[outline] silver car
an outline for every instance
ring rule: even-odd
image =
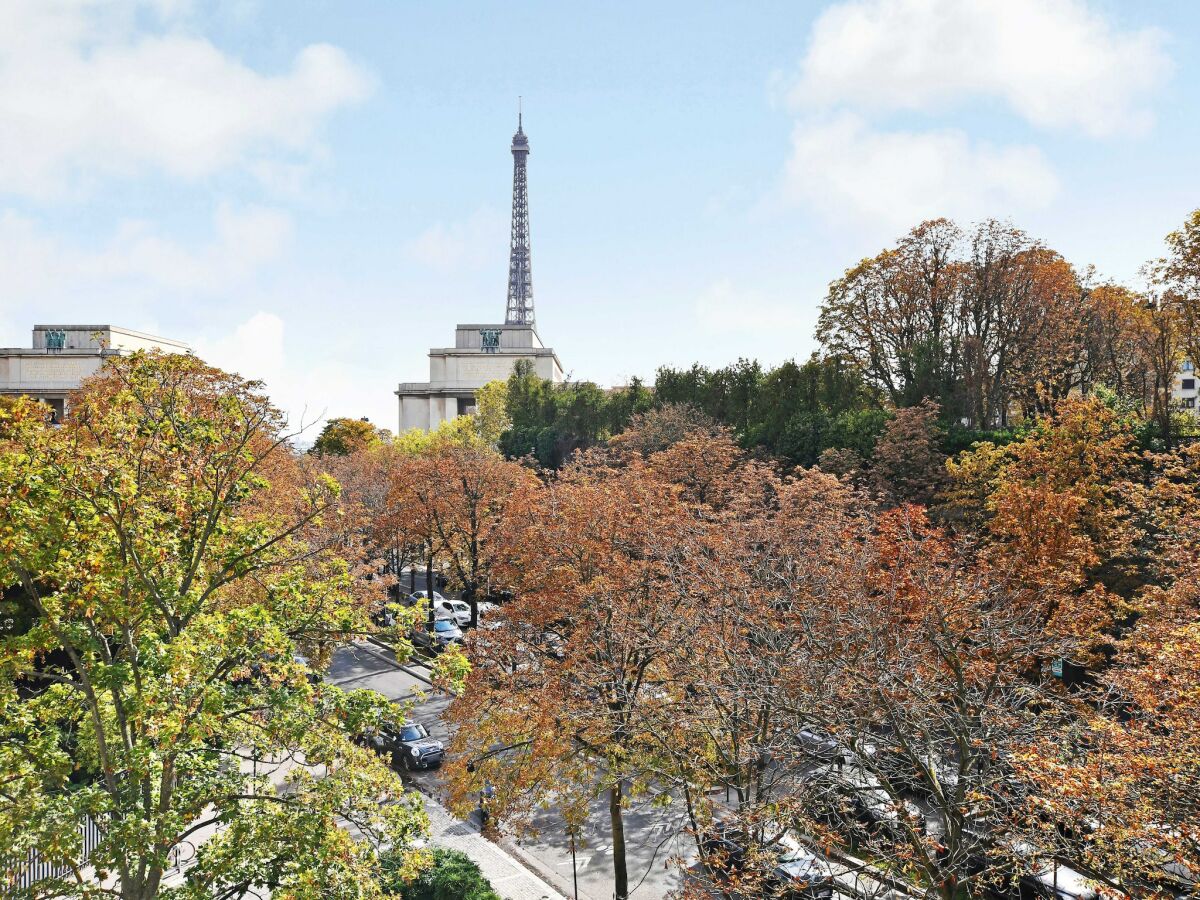
[[[419,621],[414,625],[411,635],[413,643],[417,646],[429,649],[442,649],[452,643],[461,643],[463,639],[463,633],[456,623],[450,618],[436,618],[431,630],[427,621]]]

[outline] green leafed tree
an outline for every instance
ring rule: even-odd
[[[362,450],[378,447],[390,437],[389,433],[372,425],[369,420],[339,417],[329,419],[310,450],[312,454],[320,456],[347,456]]]
[[[116,359],[79,391],[66,424],[50,428],[38,407],[27,400],[0,410],[0,580],[7,602],[25,613],[0,639],[0,876],[9,897],[31,849],[47,867],[17,897],[111,896],[136,900],[158,896],[234,899],[254,885],[279,898],[350,898],[378,896],[377,844],[408,847],[424,827],[423,815],[385,764],[350,741],[355,731],[390,713],[390,703],[370,692],[345,693],[314,676],[335,644],[365,625],[351,595],[347,565],[323,543],[325,519],[338,513],[338,486],[310,472],[288,445],[282,418],[253,384],[187,356],[152,354]],[[369,839],[352,838],[347,822]]]
[[[501,900],[476,864],[462,852],[435,847],[432,852],[433,863],[414,879],[408,877],[406,860],[389,853],[384,854],[380,879],[386,896],[404,900]]]

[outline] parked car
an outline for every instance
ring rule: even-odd
[[[942,758],[927,754],[920,754],[916,759],[891,746],[884,746],[880,751],[875,763],[876,770],[884,772],[889,783],[911,795],[928,799],[938,792],[950,793],[956,789],[958,782],[958,765],[952,757]]]
[[[834,872],[829,860],[808,850],[790,834],[784,834],[777,843],[779,853],[778,862],[770,877],[770,896],[799,900],[831,900],[835,887]]]
[[[453,619],[460,627],[469,625],[471,620],[471,609],[469,604],[461,600],[443,599],[439,600],[435,598],[434,603],[435,612],[438,616]]]
[[[408,769],[426,769],[440,766],[445,757],[445,746],[441,741],[431,736],[423,724],[409,722],[399,726],[388,721],[365,731],[357,742],[391,759],[393,767],[402,767]]]
[[[745,866],[747,854],[747,839],[745,833],[738,827],[722,820],[716,820],[701,834],[700,847],[706,866],[716,876],[727,878],[737,875]]]
[[[923,834],[927,832],[927,821],[920,808],[908,798],[897,798],[888,792],[874,775],[859,765],[838,762],[813,769],[805,776],[816,788],[814,799],[820,817],[831,824],[853,821],[868,832],[882,830],[900,838],[906,824]]]
[[[1099,896],[1095,883],[1073,868],[1059,863],[1052,863],[1034,874],[1024,876],[1020,880],[1020,894],[1022,898],[1034,898],[1050,900],[1096,900]]]
[[[1041,857],[1032,867],[1033,871],[1023,875],[1019,878],[1018,891],[1021,900],[1097,900],[1099,894],[1094,882],[1073,868],[1055,861],[1045,861],[1032,844],[1022,840],[1009,843],[1009,848],[1021,856],[1033,860],[1036,856]]]
[[[406,723],[399,732],[397,744],[393,756],[393,765],[413,769],[425,769],[439,767],[445,759],[445,745],[439,740],[431,736],[425,726],[418,723]]]
[[[426,621],[422,620],[414,624],[411,634],[412,641],[417,646],[435,650],[444,648],[452,643],[461,643],[463,639],[463,633],[456,623],[450,618],[436,618],[431,629]]]
[[[799,730],[792,736],[801,758],[815,763],[830,764],[847,764],[852,756],[851,751],[826,732],[814,727],[807,727]]]
[[[757,884],[763,897],[791,900],[831,900],[835,886],[833,866],[829,860],[809,850],[789,831],[775,831],[774,836],[760,835],[766,841],[752,854],[749,849],[752,840],[740,826],[717,819],[701,836],[701,845],[709,871],[718,879],[732,881],[749,880],[748,884]],[[758,869],[758,877],[751,877],[751,869]]]
[[[305,677],[309,684],[315,685],[321,683],[323,679],[321,674],[313,668],[308,657],[300,652],[293,653],[294,661],[305,668]]]
[[[855,785],[847,791],[854,817],[869,829],[880,829],[900,838],[903,833],[903,826],[906,821],[919,833],[923,834],[927,833],[927,823],[926,818],[918,806],[910,800],[904,799],[899,803],[886,791],[880,787],[865,785]]]
[[[419,590],[412,592],[409,596],[410,602],[427,601],[431,595],[425,590]],[[435,603],[443,602],[447,599],[436,590],[433,593],[433,599]]]

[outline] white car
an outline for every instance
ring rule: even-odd
[[[435,614],[453,619],[460,627],[469,625],[471,619],[471,609],[469,604],[460,600],[449,600],[435,595],[434,604]]]
[[[417,590],[410,595],[410,599],[421,600],[425,600],[429,599],[429,593],[425,590]],[[435,602],[445,601],[446,598],[438,592],[434,590],[433,594],[433,598]]]

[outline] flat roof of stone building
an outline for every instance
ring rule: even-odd
[[[189,345],[185,342],[124,327],[104,324],[97,325],[81,324],[35,324],[32,330],[37,331],[59,330],[66,331],[103,332],[114,332],[187,349],[190,349]]]

